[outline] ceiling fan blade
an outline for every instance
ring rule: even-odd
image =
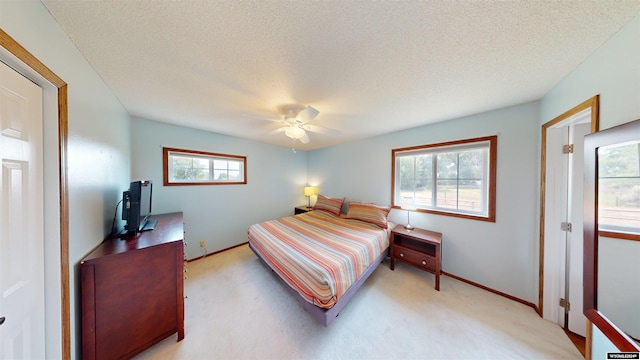
[[[312,120],[319,114],[318,110],[310,106],[307,106],[307,107],[303,109],[298,113],[297,118],[304,123],[308,122]]]
[[[301,139],[300,137],[300,141],[304,144],[310,143],[309,142],[310,140],[307,133],[305,132],[304,136]]]
[[[308,124],[304,126],[304,129],[312,132],[333,136],[338,136],[340,133],[340,131],[316,125],[310,125]]]
[[[274,130],[269,133],[271,135],[272,135],[284,132],[286,128],[287,127],[281,127],[279,128]]]
[[[250,117],[258,119],[276,122],[280,122],[281,124],[282,120],[280,119],[276,119],[265,116],[249,113],[242,113],[243,116]]]

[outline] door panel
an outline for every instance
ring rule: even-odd
[[[569,251],[569,264],[568,268],[569,276],[568,297],[570,304],[570,310],[568,314],[568,326],[569,330],[582,336],[586,336],[586,318],[583,313],[583,204],[583,190],[584,140],[584,136],[590,133],[590,124],[578,124],[571,127],[570,134],[570,141],[574,146],[574,150],[570,160],[570,189],[568,220],[572,225],[573,231],[568,233]]]
[[[566,144],[569,136],[567,127],[552,127],[547,130],[546,153],[545,206],[544,244],[545,248],[544,263],[545,268],[544,279],[545,286],[544,297],[545,304],[543,317],[563,326],[565,322],[564,310],[559,307],[559,299],[564,297],[565,291],[565,277],[566,233],[560,229],[560,222],[566,221],[568,190],[568,169],[569,163],[568,156],[562,154],[562,146]]]
[[[7,318],[0,328],[0,357],[8,359],[31,358],[44,358],[45,351],[44,324],[43,183],[42,142],[42,89],[4,64],[0,63],[0,221],[0,316]]]

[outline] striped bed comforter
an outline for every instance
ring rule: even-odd
[[[323,211],[311,211],[306,213],[251,225],[248,230],[249,243],[264,261],[287,283],[309,302],[321,308],[331,308],[348,289],[389,245],[389,231],[364,221],[340,218]]]

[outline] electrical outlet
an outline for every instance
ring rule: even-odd
[[[201,240],[200,243],[200,247],[204,247],[206,246],[206,242],[205,240]]]

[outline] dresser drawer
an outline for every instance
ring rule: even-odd
[[[413,265],[422,269],[432,272],[436,272],[436,260],[435,258],[420,252],[400,246],[394,245],[393,248],[393,257],[398,260],[401,260],[405,262]]]

